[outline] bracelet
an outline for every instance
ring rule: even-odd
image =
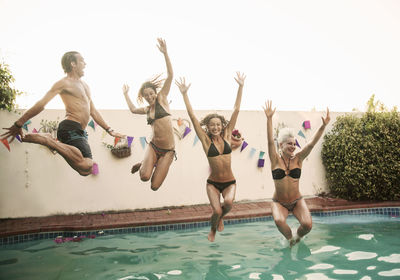
[[[19,125],[18,125],[16,121],[14,122],[14,126],[18,128],[19,129],[23,127]]]
[[[106,129],[106,132],[109,133],[113,132],[114,130],[110,127]]]

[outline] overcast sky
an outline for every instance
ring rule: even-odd
[[[158,73],[166,73],[164,59],[157,47],[157,37],[165,38],[176,78],[183,76],[193,84],[188,95],[195,109],[231,109],[234,103],[237,87],[234,77],[237,70],[247,74],[242,103],[242,110],[260,110],[265,100],[271,99],[278,110],[308,111],[313,109],[324,110],[328,106],[333,111],[350,111],[354,108],[365,111],[365,104],[372,94],[389,108],[400,105],[400,0],[337,0],[333,1],[313,0],[300,1],[244,0],[148,0],[144,1],[124,0],[105,1],[101,0],[0,0],[0,58],[8,64],[16,80],[15,87],[27,93],[17,100],[22,108],[31,106],[49,90],[52,84],[64,76],[60,61],[63,54],[71,50],[79,51],[86,60],[87,65],[83,79],[89,84],[94,102],[98,109],[128,109],[121,91],[123,83],[130,85],[133,101],[141,84],[147,79]],[[172,109],[185,109],[178,87],[173,84],[169,97]],[[46,108],[63,108],[60,98],[56,97]]]

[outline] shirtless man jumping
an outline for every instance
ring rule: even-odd
[[[3,128],[9,131],[1,135],[3,140],[11,137],[10,143],[14,140],[17,135],[21,135],[21,141],[43,145],[51,149],[56,151],[66,160],[68,164],[82,176],[86,176],[91,174],[93,164],[91,150],[87,140],[87,132],[85,131],[91,115],[95,122],[108,132],[112,137],[123,137],[123,135],[115,132],[105,122],[95,107],[92,101],[89,87],[81,78],[84,74],[84,69],[86,64],[82,56],[77,52],[72,51],[64,54],[61,61],[66,77],[56,82],[43,98],[27,111],[9,128]],[[59,142],[54,139],[48,134],[29,133],[24,135],[22,129],[25,122],[43,111],[47,103],[54,98],[58,94],[59,94],[65,106],[66,114],[65,118],[59,125],[57,132],[57,137]]]

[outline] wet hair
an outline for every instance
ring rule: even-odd
[[[61,60],[62,68],[63,68],[65,73],[68,73],[72,71],[72,68],[71,63],[74,62],[76,63],[77,61],[76,55],[79,54],[78,52],[74,51],[69,51],[71,52],[66,52],[63,56]]]
[[[289,138],[294,138],[295,136],[294,132],[291,128],[285,127],[283,128],[281,128],[278,135],[278,144],[280,144],[282,143]]]
[[[214,113],[213,113],[206,115],[200,122],[200,124],[208,135],[211,136],[211,134],[208,130],[207,126],[208,126],[211,119],[216,118],[220,119],[222,124],[222,129],[221,133],[222,135],[229,122],[226,120],[224,116]]]
[[[142,84],[142,85],[139,90],[137,98],[137,100],[139,104],[143,104],[143,91],[147,88],[152,88],[155,92],[157,94],[159,89],[162,87],[165,79],[161,79],[161,74],[158,75]]]

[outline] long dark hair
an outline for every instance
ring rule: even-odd
[[[157,94],[159,89],[162,87],[165,80],[166,79],[161,79],[161,74],[160,74],[158,75],[157,75],[153,78],[143,83],[139,90],[137,98],[137,100],[139,104],[143,104],[143,93],[144,89],[148,88],[152,88],[155,92]]]

